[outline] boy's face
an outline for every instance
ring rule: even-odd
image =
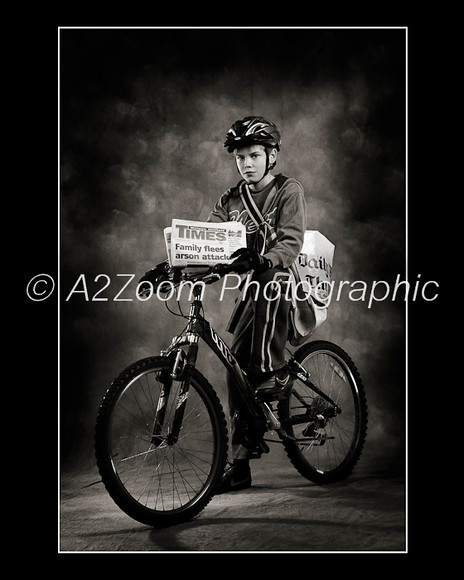
[[[268,161],[264,145],[254,144],[253,145],[241,147],[235,150],[234,152],[237,165],[239,171],[244,180],[250,185],[258,183],[263,177],[266,171]],[[276,149],[269,150],[269,162],[270,164],[274,162],[276,157]]]

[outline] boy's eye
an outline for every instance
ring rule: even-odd
[[[258,152],[254,152],[256,153],[251,153],[249,156],[250,158],[255,159],[260,157],[260,153]],[[245,160],[245,156],[243,155],[236,155],[237,162],[238,161],[243,161]]]

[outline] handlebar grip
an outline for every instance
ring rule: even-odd
[[[230,264],[219,264],[216,266],[214,266],[214,271],[220,275],[224,276],[229,273],[234,272],[239,273],[243,273],[249,270],[249,262],[245,260],[241,261],[236,260]]]

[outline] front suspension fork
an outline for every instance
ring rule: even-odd
[[[177,442],[182,425],[185,411],[185,407],[187,402],[192,371],[195,367],[198,350],[198,337],[193,336],[189,343],[189,347],[187,353],[181,348],[177,347],[170,352],[169,356],[173,358],[173,362],[172,367],[168,367],[162,370],[158,378],[162,385],[155,416],[152,435],[152,443],[157,446],[164,442],[171,445]],[[171,393],[172,385],[174,380],[181,382],[176,397],[174,416],[170,425],[165,425],[168,403]]]

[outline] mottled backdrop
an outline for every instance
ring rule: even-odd
[[[138,302],[133,282],[117,302],[113,300],[127,279],[116,274],[136,274],[136,278],[165,258],[162,231],[172,218],[204,219],[217,198],[239,179],[232,159],[222,146],[227,129],[237,119],[250,114],[267,116],[282,128],[283,144],[276,169],[297,178],[304,186],[308,210],[307,228],[321,230],[335,245],[334,281],[384,280],[393,285],[398,274],[404,280],[406,263],[405,126],[405,30],[396,29],[221,29],[61,29],[60,34],[60,288],[60,375],[61,449],[63,462],[93,463],[92,432],[100,397],[116,374],[134,360],[158,352],[172,334],[183,328],[182,320],[171,316],[159,301]],[[339,301],[332,301],[328,320],[314,336],[339,343],[354,358],[365,382],[370,407],[368,449],[388,464],[402,458],[405,436],[405,306],[402,295],[368,306],[366,301],[350,299],[346,290]],[[204,305],[214,327],[222,335],[232,302],[218,303],[219,288],[211,287]],[[203,348],[200,367],[225,399],[223,368]],[[109,276],[110,284],[96,296],[107,280],[98,274]]]

